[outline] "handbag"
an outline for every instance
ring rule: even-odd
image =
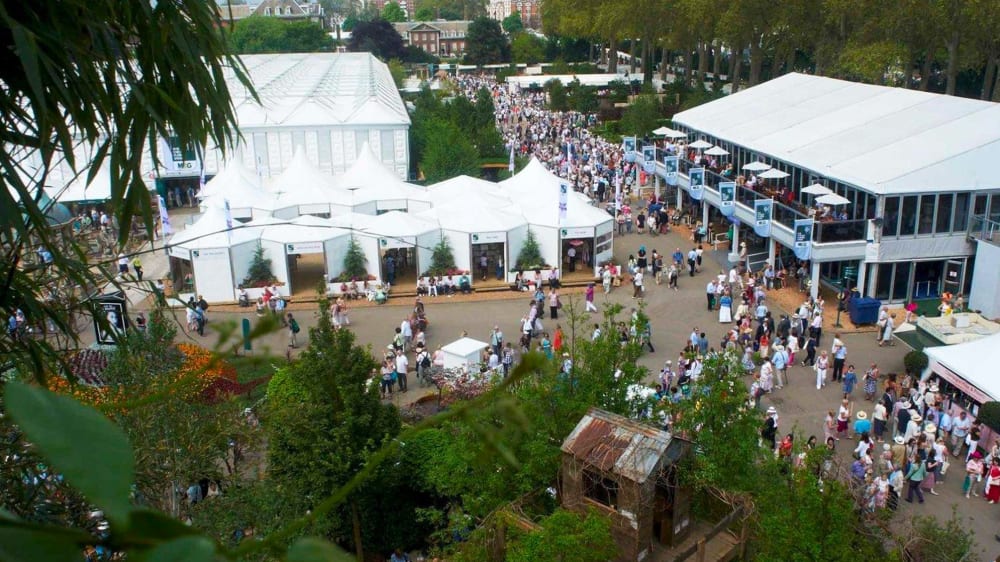
[[[941,465],[940,473],[942,476],[946,474],[950,466],[950,462],[948,460],[944,460]]]

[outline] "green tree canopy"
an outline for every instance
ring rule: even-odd
[[[548,95],[548,107],[554,111],[565,111],[569,110],[569,102],[566,89],[560,80],[555,78],[550,80],[543,86]]]
[[[510,45],[498,21],[485,17],[478,17],[470,23],[466,36],[466,51],[465,60],[467,64],[485,65],[509,62],[510,58]]]
[[[507,33],[512,36],[524,30],[524,26],[522,20],[521,15],[518,11],[514,11],[502,20],[502,29]]]
[[[430,21],[435,19],[435,13],[433,9],[427,6],[420,6],[415,12],[415,21]]]
[[[319,24],[308,21],[288,21],[273,17],[253,16],[235,22],[229,37],[234,52],[242,54],[331,51],[334,46],[334,41]]]
[[[401,36],[391,23],[380,17],[369,21],[359,21],[355,24],[350,41],[347,46],[348,50],[354,52],[370,52],[383,60],[398,59],[402,60],[406,55],[403,40]]]
[[[542,61],[545,55],[545,41],[527,32],[520,32],[513,35],[511,43],[511,49],[513,61],[517,63],[535,64]]]
[[[403,22],[407,20],[407,15],[398,2],[387,2],[383,8],[381,14],[382,18],[390,22]]]
[[[430,183],[434,183],[460,175],[466,175],[477,176],[479,169],[478,161],[479,155],[475,147],[467,135],[463,135],[458,126],[448,121],[436,119],[428,124],[424,133],[424,148],[423,157],[420,164],[426,181]]]

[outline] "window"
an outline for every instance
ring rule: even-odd
[[[586,497],[596,502],[614,509],[617,507],[617,501],[618,487],[617,482],[594,471],[589,470],[585,470],[583,474],[584,492]]]
[[[395,153],[394,132],[391,130],[380,131],[380,142],[381,160],[384,162],[393,162],[395,159]]]
[[[991,195],[990,202],[990,220],[1000,220],[1000,192],[996,192]]]
[[[969,215],[968,210],[970,195],[967,193],[960,193],[955,195],[955,201],[953,231],[958,232],[963,232],[967,230],[968,226],[968,221]]]
[[[265,7],[264,14],[266,16],[270,16],[271,14],[271,8],[269,7]]]
[[[934,216],[936,204],[936,195],[923,195],[920,200],[919,224],[918,229],[918,234],[932,234],[934,229]]]
[[[951,220],[953,213],[953,204],[954,194],[940,194],[938,197],[936,223],[935,232],[940,233],[946,233],[951,232]]]
[[[895,271],[892,295],[892,300],[902,301],[907,299],[909,295],[909,282],[911,266],[911,262],[901,262],[895,264]]]
[[[889,300],[891,290],[892,276],[895,264],[889,263],[878,264],[878,272],[875,290],[875,298],[882,300]]]
[[[986,213],[987,207],[987,201],[988,195],[984,194],[979,194],[975,196],[973,215],[982,215]]]
[[[321,167],[328,166],[331,164],[332,155],[330,131],[325,130],[319,130],[317,139],[318,161]]]
[[[899,197],[887,197],[885,200],[885,209],[883,215],[882,235],[888,237],[894,237],[898,235],[899,229],[899,211],[900,201]]]
[[[899,236],[913,235],[916,230],[917,208],[918,196],[905,196],[903,199],[901,214],[901,220],[899,230]]]
[[[367,130],[355,130],[355,145],[356,153],[360,153],[362,146],[369,141],[369,134]]]

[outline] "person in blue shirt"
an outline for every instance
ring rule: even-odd
[[[854,387],[857,383],[857,377],[854,365],[849,365],[847,371],[843,377],[843,390],[845,397],[852,394]]]
[[[865,411],[859,411],[857,414],[856,419],[853,425],[853,431],[856,436],[860,436],[863,434],[870,434],[871,428],[871,423]]]

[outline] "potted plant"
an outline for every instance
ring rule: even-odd
[[[258,242],[257,246],[254,252],[247,275],[243,281],[242,285],[246,288],[264,288],[277,282],[277,278],[273,274],[271,267],[272,262],[269,258],[265,257],[262,245]]]

